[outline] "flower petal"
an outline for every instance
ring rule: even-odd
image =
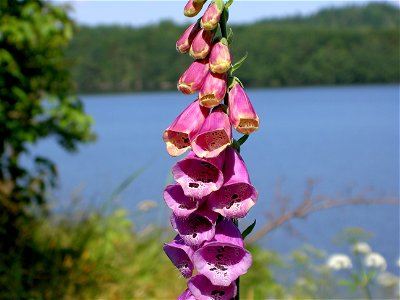
[[[206,209],[200,209],[185,217],[178,217],[174,214],[171,215],[171,223],[174,230],[178,233],[185,243],[187,245],[193,247],[199,247],[203,242],[211,240],[215,234],[215,225],[218,215],[218,214],[210,210]]]
[[[214,158],[206,159],[197,157],[193,151],[190,151],[186,158],[178,162],[173,166],[172,170],[173,178],[182,186],[185,196],[192,197],[199,199],[206,197],[212,192],[217,190],[222,186],[223,180],[222,168],[224,161],[224,152]]]
[[[193,295],[197,300],[211,300],[209,299],[218,300],[230,300],[235,297],[237,292],[237,288],[235,282],[233,282],[228,286],[216,286],[212,284],[208,278],[202,275],[198,274],[190,279],[187,285],[189,289]]]
[[[231,144],[232,134],[231,127],[228,116],[226,114],[220,107],[216,107],[206,119],[197,134],[191,142],[192,148],[196,155],[200,157],[211,158],[216,156],[223,152],[227,146]]]
[[[246,273],[252,263],[252,256],[247,250],[243,248],[243,240],[241,239],[240,232],[236,226],[231,222],[225,219],[216,225],[216,231],[214,239],[206,243],[193,254],[193,262],[199,274],[203,274],[215,285],[224,286],[228,286],[240,276]]]
[[[175,215],[179,217],[186,217],[193,212],[198,209],[198,208],[206,199],[204,198],[198,199],[191,197],[187,197],[184,193],[182,188],[178,183],[173,185],[168,185],[164,191],[164,199],[168,207],[172,209]]]
[[[164,251],[173,263],[178,269],[185,278],[190,278],[192,275],[194,267],[191,258],[193,254],[193,250],[188,246],[184,242],[181,238],[177,235],[174,240],[173,240],[168,244],[164,244]]]
[[[247,169],[244,162],[239,153],[236,152],[232,147],[228,147],[225,152],[225,162],[223,170],[224,178],[225,181],[222,187],[218,190],[210,194],[207,204],[209,208],[227,218],[241,218],[246,216],[251,207],[256,203],[258,196],[256,189],[251,184]]]

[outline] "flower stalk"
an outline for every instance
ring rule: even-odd
[[[164,132],[163,137],[170,155],[178,156],[191,149],[185,158],[175,164],[171,170],[176,184],[167,186],[164,192],[164,199],[167,205],[172,211],[170,222],[177,235],[174,240],[164,246],[164,251],[183,276],[188,279],[187,288],[177,299],[210,299],[239,300],[240,276],[246,274],[252,263],[251,253],[245,249],[244,239],[255,226],[255,222],[241,233],[239,229],[239,218],[245,217],[252,206],[257,202],[258,194],[251,182],[244,160],[240,155],[240,148],[251,134],[258,128],[258,117],[239,79],[232,74],[244,63],[245,57],[232,65],[229,45],[232,41],[232,30],[227,27],[229,15],[228,8],[234,1],[213,0],[199,20],[201,29],[194,23],[183,33],[176,45],[179,53],[187,53],[195,60],[179,79],[177,87],[184,94],[192,94],[198,92],[197,99],[188,106]],[[200,5],[205,4],[206,0],[189,0],[185,8],[185,15],[190,16],[200,13]],[[232,128],[244,135],[236,141],[232,136]],[[218,26],[221,33],[218,37]]]

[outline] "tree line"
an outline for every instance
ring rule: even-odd
[[[375,3],[362,6],[350,6],[324,9],[311,16],[298,16],[275,19],[268,19],[251,24],[232,26],[234,37],[232,48],[232,54],[235,62],[248,52],[248,58],[239,71],[241,79],[246,86],[255,87],[313,85],[388,83],[399,82],[399,8],[389,3]],[[165,90],[174,89],[178,78],[189,64],[191,60],[187,55],[179,55],[175,49],[175,42],[188,25],[177,25],[170,21],[163,21],[158,24],[142,27],[110,26],[80,27],[66,52],[78,93],[119,92],[150,90]]]

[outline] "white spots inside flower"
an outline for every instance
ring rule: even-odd
[[[185,202],[179,204],[178,207],[179,209],[184,210],[192,210],[196,208],[197,208],[198,204],[197,201],[196,202],[194,198],[184,198]]]
[[[177,263],[177,267],[180,272],[185,278],[189,278],[192,274],[192,270],[189,268],[189,264],[190,262],[186,260],[182,260],[178,265]]]
[[[187,178],[187,186],[192,189],[201,189],[206,187],[208,183],[216,182],[218,178],[219,172],[217,168],[211,164],[207,162],[203,161],[198,161],[198,166],[194,165],[186,170]]]
[[[238,132],[245,134],[249,134],[253,132],[258,129],[259,125],[259,121],[256,119],[246,119],[242,118],[239,120],[239,124],[235,127]]]
[[[207,262],[207,266],[208,270],[212,272],[216,278],[224,282],[229,283],[230,278],[231,274],[231,268],[236,265],[239,264],[242,258],[241,251],[237,247],[225,246],[211,246],[207,247],[207,251],[204,258]]]
[[[243,205],[244,205],[244,201],[250,198],[252,194],[252,190],[250,185],[243,183],[239,183],[226,186],[218,192],[219,199],[221,199],[217,205],[220,208],[224,208],[230,211],[231,215],[232,214],[238,213]]]
[[[215,300],[219,300],[224,298],[223,297],[225,294],[225,292],[221,290],[212,290],[210,294],[211,294],[211,299]]]

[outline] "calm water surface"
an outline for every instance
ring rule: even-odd
[[[250,223],[256,217],[260,228],[266,221],[266,213],[279,205],[274,201],[278,182],[282,182],[282,193],[292,198],[293,205],[302,199],[307,180],[311,178],[318,181],[313,194],[331,197],[343,197],[365,193],[372,197],[388,196],[399,197],[399,85],[394,85],[380,86],[321,87],[248,90],[248,94],[261,119],[261,127],[246,143],[242,151],[242,155],[248,167],[253,183],[259,191],[259,202],[242,223]],[[169,177],[171,167],[179,159],[168,157],[161,136],[163,131],[194,98],[173,92],[165,93],[154,93],[83,96],[87,112],[93,116],[98,140],[95,144],[81,147],[77,154],[67,154],[60,150],[52,140],[40,144],[36,151],[52,158],[59,167],[61,186],[56,196],[64,206],[70,205],[71,193],[79,187],[84,202],[100,205],[124,179],[139,168],[146,166],[145,171],[118,197],[118,203],[133,212],[141,200],[159,200],[160,208],[150,222],[166,222],[168,213],[162,200],[162,191]],[[302,234],[294,236],[284,229],[277,229],[262,241],[266,247],[285,252],[308,242],[331,252],[348,251],[331,243],[332,238],[341,230],[348,227],[362,227],[373,232],[372,247],[389,259],[388,264],[394,266],[399,254],[399,206],[353,206],[324,211],[292,223],[293,227]]]

